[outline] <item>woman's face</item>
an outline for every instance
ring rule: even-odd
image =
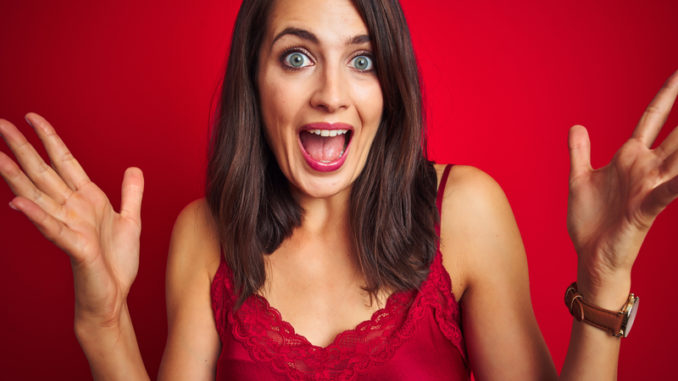
[[[363,168],[381,119],[383,104],[381,88],[374,70],[368,31],[359,14],[349,0],[277,0],[273,7],[259,54],[257,81],[260,98],[260,105],[268,142],[282,171],[295,189],[311,197],[329,197],[349,189]]]

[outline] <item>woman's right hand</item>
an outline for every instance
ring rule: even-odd
[[[92,182],[49,123],[38,114],[30,113],[26,117],[27,122],[33,127],[43,144],[51,161],[51,166],[46,163],[16,127],[8,121],[0,119],[0,133],[15,156],[21,167],[5,154],[0,151],[0,173],[16,196],[10,203],[11,207],[23,213],[40,231],[46,238],[62,249],[69,255],[73,272],[75,291],[75,323],[105,327],[116,325],[125,305],[127,296],[138,271],[141,223],[140,210],[144,184],[142,172],[137,168],[128,168],[125,172],[122,184],[122,198],[120,214],[116,212],[102,190]]]

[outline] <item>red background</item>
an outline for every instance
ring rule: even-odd
[[[502,185],[511,202],[528,251],[534,310],[558,368],[565,356],[571,320],[561,300],[565,288],[575,277],[576,258],[565,228],[568,168],[567,129],[576,122],[589,126],[594,167],[605,164],[631,132],[643,110],[664,81],[678,66],[678,1],[519,2],[497,1],[426,1],[403,0],[423,75],[431,142],[431,157],[437,161],[472,164],[488,172]],[[52,122],[91,176],[118,206],[122,173],[127,166],[142,167],[146,176],[140,273],[128,300],[148,372],[155,377],[165,341],[164,268],[173,219],[185,204],[202,195],[209,111],[224,65],[231,31],[239,1],[144,1],[69,1],[5,0],[0,3],[0,116],[19,124],[33,142],[37,141],[21,119],[27,111],[38,111]],[[64,254],[44,240],[24,217],[0,205],[0,308],[1,344],[0,367],[4,379],[88,379],[89,369],[72,332],[73,296],[69,262]],[[671,205],[657,220],[634,268],[633,289],[644,299],[632,336],[623,341],[619,380],[663,379],[674,370],[678,330],[674,329],[678,306],[672,281],[678,261],[675,244],[678,221],[678,205]],[[12,193],[0,186],[0,200],[9,201]],[[673,112],[666,129],[678,125],[678,112]]]

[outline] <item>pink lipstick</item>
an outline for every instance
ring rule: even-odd
[[[299,131],[298,139],[300,148],[306,161],[312,169],[322,172],[330,172],[339,169],[345,161],[348,153],[354,128],[351,125],[343,123],[322,123],[312,123],[304,125]]]

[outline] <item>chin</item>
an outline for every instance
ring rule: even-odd
[[[357,175],[350,175],[348,168],[344,167],[339,170],[331,172],[320,172],[316,171],[311,168],[300,168],[292,178],[288,177],[292,190],[297,196],[324,199],[350,194],[350,191]]]

